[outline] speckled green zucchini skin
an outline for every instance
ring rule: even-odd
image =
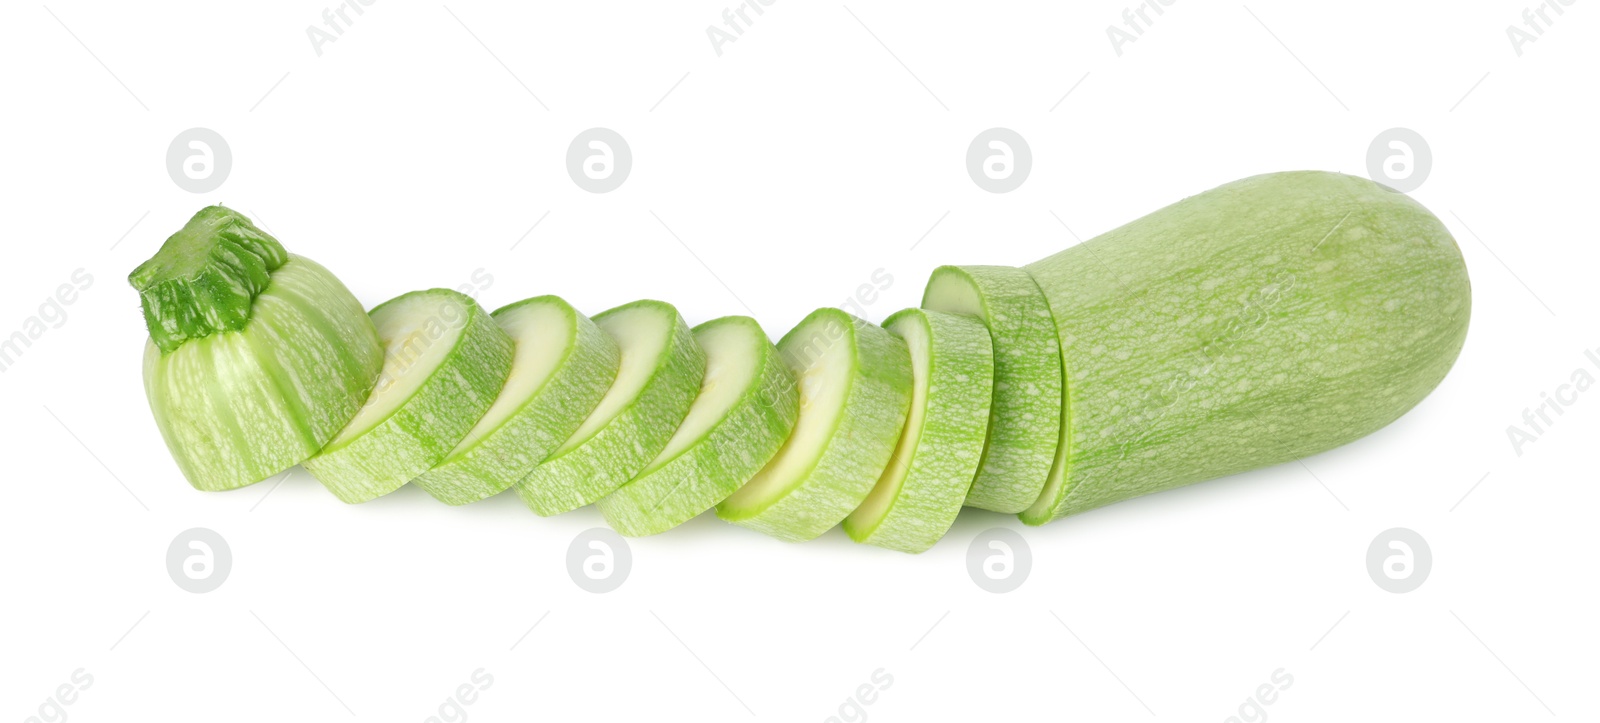
[[[127,278],[138,293],[149,337],[144,358],[144,384],[150,408],[169,451],[191,485],[202,490],[228,490],[266,479],[310,457],[338,433],[358,411],[379,377],[383,355],[373,324],[349,290],[325,268],[307,259],[289,254],[280,243],[241,214],[221,205],[202,208]]]
[[[164,353],[152,339],[144,355],[144,382],[152,413],[172,456],[191,485],[204,491],[233,489],[267,479],[315,455],[362,406],[382,367],[382,351],[371,321],[345,286],[323,267],[308,259],[292,255],[272,273],[272,282],[252,300],[250,320],[237,331],[220,331],[190,338]]]
[[[1031,276],[1019,268],[993,266],[946,266],[935,270],[924,293],[923,309],[972,315],[982,319],[991,333],[994,355],[994,385],[987,444],[976,476],[965,505],[1005,513],[1018,513],[1034,503],[1046,483],[1059,441],[1063,384],[1058,338],[1047,300]]]
[[[866,501],[844,520],[843,527],[853,540],[909,553],[922,553],[942,538],[959,513],[978,468],[989,422],[995,364],[989,332],[980,320],[967,316],[908,308],[887,318],[881,326],[907,340],[913,362],[914,384],[913,407],[896,448],[895,459],[884,472]]]
[[[1059,334],[1067,383],[1065,436],[1044,495],[1021,518],[1032,525],[1133,497],[1310,455],[1350,442],[1385,426],[1422,400],[1445,377],[1465,342],[1471,305],[1467,270],[1454,240],[1438,219],[1414,200],[1362,178],[1323,172],[1289,172],[1250,177],[1189,198],[1026,267],[1047,297]]]

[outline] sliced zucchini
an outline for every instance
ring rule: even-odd
[[[616,342],[589,319],[557,296],[540,296],[511,304],[493,312],[494,321],[513,340],[515,349],[509,377],[489,410],[440,463],[412,481],[446,504],[466,504],[498,494],[522,479],[576,430],[599,403],[616,377],[620,356]]]
[[[749,317],[731,316],[707,322],[694,328],[694,339],[706,356],[705,378],[691,409],[664,449],[637,476],[597,503],[608,523],[621,534],[637,536],[661,533],[701,514],[729,496],[754,475],[776,454],[794,427],[798,411],[798,395],[793,375],[757,322]]]
[[[982,455],[990,416],[994,363],[989,333],[983,323],[972,317],[909,308],[890,317],[882,326],[908,342],[914,382],[910,412],[892,459],[866,500],[842,522],[845,531],[856,541],[911,553],[921,553],[936,543],[956,519],[971,486]]]
[[[776,456],[740,489],[716,507],[720,518],[790,542],[814,539],[836,525],[864,500],[890,460],[911,401],[912,373],[907,344],[883,329],[837,309],[824,308],[812,313],[779,341],[778,349],[798,381],[800,410],[795,429]]]
[[[370,315],[385,349],[384,365],[375,389],[362,409],[320,453],[304,462],[304,468],[340,499],[348,503],[364,502],[389,493],[431,468],[450,453],[493,403],[509,373],[513,355],[512,340],[474,300],[454,290],[432,289],[404,294],[374,308]]]
[[[995,266],[946,266],[936,269],[927,285],[922,305],[925,309],[976,316],[989,328],[993,347],[995,377],[987,444],[965,505],[1005,513],[1018,513],[1037,501],[1051,470],[1059,440],[1063,414],[1063,375],[1060,349],[1051,310],[1042,291],[1025,270]]]
[[[689,411],[704,378],[706,359],[686,323],[671,304],[644,299],[596,315],[593,322],[617,342],[622,357],[615,381],[595,409],[568,439],[516,486],[531,510],[542,516],[556,515],[595,502],[628,481],[661,452]]]

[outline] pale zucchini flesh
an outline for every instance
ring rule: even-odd
[[[663,451],[637,476],[598,502],[598,507],[611,527],[626,535],[646,535],[660,533],[698,516],[732,494],[770,460],[793,430],[798,410],[798,395],[792,373],[755,319],[735,316],[713,320],[695,327],[694,338],[706,355],[705,379],[689,413]]]
[[[621,356],[615,340],[561,298],[543,295],[497,309],[491,316],[515,343],[510,375],[488,411],[441,462],[412,482],[446,504],[466,504],[498,494],[524,478],[533,468],[570,436],[598,404],[614,381]]]
[[[675,308],[664,302],[643,300],[609,310],[593,317],[597,326],[616,340],[622,357],[614,383],[578,429],[516,486],[521,497],[540,516],[559,514],[593,503],[628,481],[662,450],[689,411],[701,385],[706,361],[690,330]]]
[[[958,515],[978,468],[989,424],[994,370],[992,347],[987,328],[974,317],[908,308],[885,320],[883,327],[906,341],[910,352],[914,384],[910,413],[891,460],[866,500],[842,522],[845,531],[856,541],[910,553],[926,551],[944,535]]]
[[[716,507],[718,517],[786,541],[812,540],[838,524],[864,500],[890,460],[912,399],[910,357],[904,342],[880,328],[837,309],[825,308],[812,313],[781,340],[777,347],[799,383],[800,413],[794,430],[775,457],[746,484]]]
[[[324,450],[303,464],[307,471],[340,499],[348,503],[364,502],[394,491],[441,461],[491,406],[509,373],[513,356],[512,341],[474,300],[454,290],[434,289],[408,293],[377,306],[370,314],[385,349],[383,370],[368,402]]]

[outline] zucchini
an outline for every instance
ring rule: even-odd
[[[1315,454],[1372,433],[1411,409],[1439,384],[1463,348],[1471,313],[1470,280],[1456,242],[1436,217],[1408,197],[1365,179],[1320,171],[1254,176],[1199,194],[1025,267],[946,266],[931,277],[920,310],[900,311],[879,328],[838,309],[816,310],[773,346],[753,319],[727,316],[691,330],[673,306],[656,300],[630,303],[588,319],[557,297],[537,297],[488,314],[466,295],[438,289],[404,295],[365,313],[339,280],[225,207],[204,208],[128,278],[139,292],[147,329],[144,384],[157,425],[185,478],[199,489],[229,489],[265,479],[299,462],[347,503],[371,499],[412,481],[451,505],[479,500],[513,485],[535,513],[548,516],[598,501],[605,519],[627,535],[655,534],[711,508],[725,520],[789,541],[813,539],[841,522],[853,540],[909,552],[925,550],[947,531],[962,504],[1015,514],[1035,525],[1133,497]]]
[[[659,533],[692,519],[732,494],[772,458],[793,430],[799,407],[794,377],[758,323],[749,317],[731,316],[705,322],[694,329],[694,341],[706,354],[705,379],[691,409],[665,448],[639,474],[596,504],[609,524],[620,533],[633,536]]]
[[[345,503],[361,503],[389,493],[433,467],[451,451],[490,407],[510,372],[513,342],[472,298],[448,288],[409,292],[374,308],[370,314],[386,349],[381,379],[360,411],[318,455],[303,462],[306,470]]]
[[[965,505],[1005,513],[1018,513],[1036,502],[1053,463],[1060,432],[1063,381],[1057,335],[1046,298],[1028,272],[1016,268],[991,266],[946,266],[935,269],[926,288],[922,305],[926,309],[975,316],[984,322],[992,338],[994,366],[993,392],[987,443]]]
[[[664,449],[694,402],[704,376],[706,357],[694,340],[692,332],[674,306],[661,301],[640,300],[596,314],[593,322],[616,341],[620,350],[620,365],[614,381],[598,405],[563,443],[516,485],[520,496],[537,515],[546,516],[563,513],[598,501],[631,479]]]
[[[904,341],[882,329],[835,308],[823,308],[811,313],[776,345],[797,380],[800,410],[794,430],[775,457],[743,486],[716,507],[720,518],[787,541],[812,540],[841,522],[866,498],[892,456],[911,402],[912,375],[909,352]]]
[[[557,296],[541,296],[517,302],[495,311],[491,316],[515,343],[510,375],[491,407],[441,463],[412,481],[437,499],[448,504],[465,504],[498,494],[519,481],[572,434],[597,405],[615,379],[621,355],[614,340],[590,320]]]
[[[272,477],[316,454],[358,412],[377,379],[383,358],[376,330],[359,303],[339,280],[314,261],[288,253],[276,239],[253,225],[245,216],[219,205],[202,209],[128,277],[139,294],[149,336],[144,355],[144,389],[158,428],[179,469],[193,487],[203,490],[233,489]]]
[[[907,342],[912,363],[914,387],[910,411],[891,460],[865,501],[841,523],[853,540],[910,553],[924,552],[942,537],[957,517],[977,472],[988,429],[995,366],[989,333],[981,322],[971,317],[908,308],[891,316],[882,326]]]
[[[1471,304],[1468,272],[1455,241],[1441,222],[1417,202],[1369,180],[1328,172],[1289,172],[1249,177],[1194,196],[1025,267],[1046,296],[1057,328],[1066,383],[1061,443],[1043,495],[1020,516],[1025,523],[1039,524],[1128,498],[1316,454],[1367,435],[1397,419],[1435,388],[1458,357],[1467,332]]]

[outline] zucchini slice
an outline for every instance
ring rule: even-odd
[[[689,411],[703,380],[706,359],[686,323],[671,304],[644,299],[597,314],[593,322],[617,342],[622,360],[614,382],[594,410],[568,439],[516,486],[531,510],[542,516],[556,515],[593,503],[630,480],[661,452]]]
[[[706,355],[706,376],[690,411],[662,452],[637,476],[597,503],[608,524],[622,534],[636,536],[660,533],[692,519],[728,497],[761,469],[778,451],[794,427],[799,408],[795,378],[757,322],[749,317],[729,316],[703,323],[693,330],[696,342]]]
[[[803,541],[815,538],[839,523],[864,500],[890,460],[911,403],[912,371],[907,344],[886,331],[838,309],[826,308],[814,312],[781,339],[777,347],[797,380],[800,409],[795,429],[776,456],[740,489],[717,506],[718,517],[787,541]]]
[[[360,411],[329,445],[302,466],[342,501],[349,503],[365,502],[394,491],[433,466],[450,453],[493,403],[509,373],[513,352],[511,340],[473,299],[451,289],[433,289],[407,293],[376,307],[369,313],[386,350],[378,384]]]
[[[1005,513],[1017,513],[1034,504],[1047,481],[1059,441],[1063,401],[1063,374],[1057,333],[1045,295],[1025,270],[994,266],[947,266],[936,269],[927,285],[922,305],[925,309],[976,316],[986,324],[992,338],[995,375],[988,438],[978,472],[965,505]]]
[[[541,296],[517,302],[492,312],[493,319],[515,344],[510,375],[490,409],[439,464],[413,481],[440,501],[456,505],[477,501],[502,492],[520,480],[573,433],[598,404],[616,377],[621,355],[615,341],[590,320],[557,296]]]
[[[843,521],[843,527],[853,540],[910,553],[926,551],[943,536],[957,517],[978,469],[989,422],[994,370],[992,347],[988,331],[976,318],[908,308],[891,316],[882,326],[906,341],[910,352],[914,385],[910,412],[892,459],[866,500]]]

